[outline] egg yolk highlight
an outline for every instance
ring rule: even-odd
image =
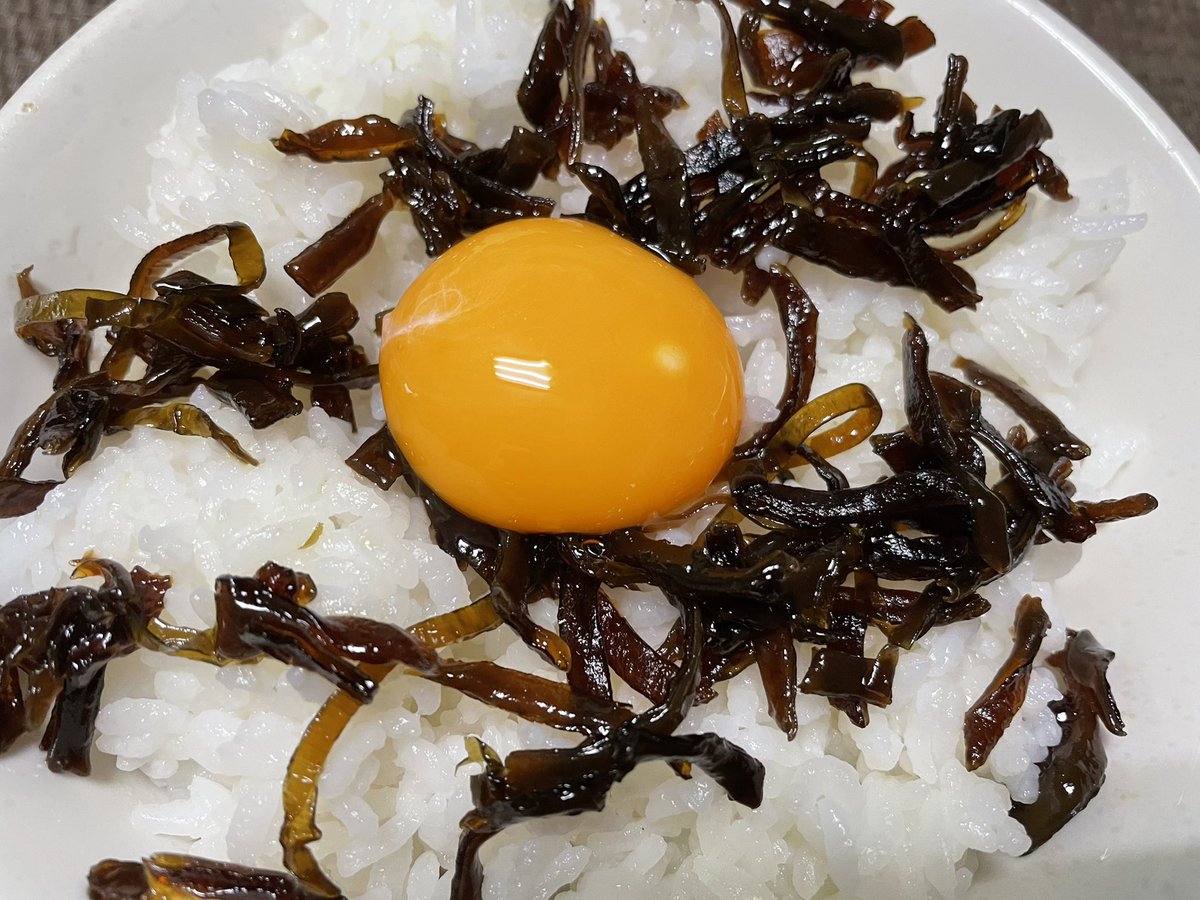
[[[389,428],[416,473],[446,502],[480,521],[522,532],[603,532],[642,524],[699,498],[730,455],[738,433],[743,403],[743,378],[737,350],[720,314],[691,278],[635,244],[593,224],[563,219],[528,219],[497,225],[465,239],[429,265],[384,319],[380,379]]]

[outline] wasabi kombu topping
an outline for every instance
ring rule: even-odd
[[[107,661],[142,648],[221,666],[270,659],[316,672],[336,687],[297,745],[284,782],[283,873],[161,853],[139,863],[101,862],[89,876],[90,896],[104,900],[150,896],[150,881],[178,896],[337,898],[342,894],[315,861],[317,782],[340,734],[395,668],[527,719],[581,736],[577,748],[497,753],[467,736],[474,808],[464,816],[453,889],[456,900],[482,896],[481,845],[516,821],[602,809],[609,791],[637,765],[666,760],[682,778],[700,767],[737,803],[761,803],[764,767],[743,750],[712,734],[675,734],[689,709],[712,698],[720,682],[755,666],[773,719],[790,739],[797,734],[797,694],[821,695],[859,727],[888,703],[900,656],[931,629],[983,615],[989,605],[976,590],[1010,571],[1036,541],[1085,541],[1099,525],[1153,510],[1149,494],[1092,502],[1075,499],[1069,469],[1089,448],[1027,390],[971,361],[959,361],[967,382],[930,370],[926,334],[909,318],[901,341],[905,426],[876,435],[883,408],[868,385],[848,384],[813,398],[818,310],[788,268],[758,266],[759,252],[771,247],[846,275],[917,288],[948,311],[982,301],[960,260],[983,249],[1020,218],[1030,189],[1066,200],[1068,182],[1041,148],[1052,134],[1042,114],[1000,109],[982,120],[965,90],[967,60],[951,55],[930,131],[917,131],[911,99],[871,83],[872,72],[930,48],[934,35],[915,17],[892,25],[883,0],[708,2],[721,34],[721,104],[692,143],[675,141],[664,121],[685,99],[670,88],[644,84],[588,0],[552,3],[515,100],[527,120],[494,148],[454,136],[427,97],[394,120],[376,113],[279,135],[276,149],[318,161],[383,165],[381,189],[284,269],[315,301],[300,314],[264,310],[251,296],[266,275],[261,247],[244,224],[217,225],[151,250],[124,289],[41,292],[21,273],[17,334],[58,363],[51,396],[24,420],[0,464],[0,516],[30,512],[58,482],[25,478],[36,451],[61,455],[66,478],[95,455],[107,433],[145,425],[215,440],[244,463],[256,460],[186,397],[202,384],[260,428],[314,405],[354,425],[354,392],[375,385],[378,375],[350,334],[359,317],[349,298],[328,288],[368,254],[387,215],[404,209],[434,257],[475,231],[513,218],[551,215],[555,204],[534,191],[539,178],[566,173],[589,192],[585,215],[693,274],[713,265],[739,273],[747,304],[772,295],[786,337],[787,379],[774,416],[737,449],[707,502],[723,507],[693,543],[680,546],[642,528],[597,535],[516,534],[474,521],[440,499],[415,474],[385,427],[366,439],[347,464],[384,491],[402,479],[425,506],[437,544],[478,577],[476,597],[462,608],[406,627],[309,610],[316,588],[308,576],[269,562],[252,575],[225,575],[215,581],[213,629],[181,629],[160,617],[169,578],[93,558],[75,572],[103,577],[101,589],[73,586],[19,597],[0,608],[0,752],[41,725],[50,768],[85,774]],[[1063,674],[1062,739],[1042,766],[1039,801],[1013,810],[1038,846],[1084,807],[1103,782],[1105,759],[1097,721],[1119,735],[1124,729],[1105,674],[1111,656],[1085,632],[1049,660]],[[1018,609],[1013,652],[964,721],[967,766],[980,767],[1018,710],[1049,619],[1033,597]],[[455,645],[504,627],[564,674],[561,681],[448,654]],[[662,644],[651,646],[619,612],[611,589],[658,587],[679,615]],[[225,285],[176,267],[192,251],[225,241],[237,277]],[[851,485],[835,457],[866,440],[892,473],[871,484]],[[635,141],[642,170],[625,181],[580,154],[585,143],[609,147]],[[980,387],[1006,404],[1026,423],[1003,435],[981,414]],[[870,130],[895,121],[895,155],[886,164],[866,147]],[[613,699],[614,673],[650,703],[641,714]],[[529,606],[548,597],[559,604],[555,630],[534,622]],[[94,367],[90,355],[95,331],[105,330],[109,350]],[[867,654],[869,628],[885,636],[883,647]],[[827,166],[840,161],[853,173],[839,180]],[[803,672],[798,644],[810,645]]]

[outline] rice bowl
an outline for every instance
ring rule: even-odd
[[[1006,613],[992,632],[954,625],[912,659],[913,675],[898,677],[896,705],[863,733],[836,726],[827,709],[802,708],[806,732],[790,746],[764,717],[751,679],[731,681],[725,701],[696,710],[694,726],[728,734],[770,761],[779,783],[768,782],[768,795],[781,796],[821,772],[826,786],[794,801],[790,812],[737,817],[700,782],[667,782],[664,774],[640,770],[615,793],[609,811],[589,821],[545,822],[525,836],[513,832],[497,842],[488,878],[508,879],[523,894],[575,882],[575,892],[610,892],[623,868],[643,874],[628,890],[698,896],[696,885],[706,884],[720,894],[737,886],[720,880],[740,869],[738,885],[817,896],[828,873],[843,890],[893,894],[902,885],[949,894],[970,877],[958,860],[964,849],[1023,851],[1007,819],[1007,793],[955,768],[954,724],[962,713],[934,702],[928,691],[958,695],[964,706],[994,669],[1016,598],[1066,569],[1071,559],[1038,557],[993,603]],[[420,617],[414,602],[433,610],[464,599],[456,571],[421,542],[422,516],[403,498],[375,496],[337,468],[351,443],[342,427],[313,412],[268,456],[281,467],[272,481],[243,486],[232,469],[220,480],[229,494],[224,510],[186,502],[186,472],[219,472],[223,463],[198,446],[141,433],[114,450],[104,478],[126,485],[143,479],[152,495],[173,497],[180,521],[155,520],[141,502],[123,513],[110,484],[75,481],[45,510],[91,536],[56,540],[42,524],[5,537],[4,559],[29,552],[32,559],[10,593],[27,592],[61,576],[61,565],[95,545],[94,523],[125,520],[123,536],[102,552],[175,574],[175,598],[206,589],[217,571],[250,569],[269,556],[285,561],[312,531],[312,519],[255,528],[283,492],[311,489],[330,505],[311,514],[341,526],[325,557],[293,560],[317,578],[327,611],[364,613],[403,622]],[[161,671],[153,658],[110,678],[110,701],[102,715],[100,749],[174,788],[179,799],[142,808],[141,822],[197,841],[191,852],[265,862],[277,792],[270,788],[296,736],[283,713],[303,724],[322,685],[274,670]],[[361,896],[388,896],[402,882],[411,896],[432,896],[465,799],[465,780],[454,777],[463,728],[479,729],[500,752],[556,738],[530,726],[513,729],[481,710],[447,705],[425,685],[398,678],[374,709],[339,748],[344,755],[322,786],[325,809],[334,813],[320,851],[337,855],[334,867]],[[311,238],[361,197],[355,184],[312,168],[306,195],[323,198],[318,210],[273,184],[270,169],[237,173],[227,158],[209,177],[195,155],[215,132],[253,159],[255,141],[315,110],[255,87],[253,63],[216,88],[185,82],[175,130],[158,142],[155,184],[173,202],[123,215],[123,227],[144,245],[219,218],[244,217],[261,229],[275,272],[303,238]],[[1061,244],[1032,257],[990,259],[977,274],[998,290],[1028,278],[1021,265],[1048,267],[1057,283],[1085,286],[1111,251],[1088,235],[1106,227],[1114,239],[1138,222],[1123,215],[1120,180],[1086,187],[1076,183],[1083,207],[1045,223]],[[823,334],[844,343],[825,355],[875,385],[899,382],[865,321],[844,312],[877,300],[851,296],[844,305],[821,299]],[[993,777],[1025,792],[1038,749],[1057,739],[1043,705],[1055,697],[1052,684],[1035,680],[1020,731],[991,763]],[[401,234],[385,234],[384,253],[393,282],[346,285],[366,311],[387,306],[415,271]],[[746,341],[750,392],[768,398],[779,383],[766,326],[745,315],[733,324]],[[372,105],[368,80],[355,78],[356,97],[318,96],[324,115],[355,114]],[[904,707],[945,712],[947,728],[917,733],[887,721]],[[126,455],[144,441],[167,441],[174,464],[159,472]],[[906,772],[887,799],[865,799],[861,783],[899,767]],[[893,296],[870,318],[879,335],[917,301]],[[837,819],[863,821],[850,855],[828,846]],[[427,92],[448,97],[455,79],[487,85],[496,77],[488,71],[444,74]],[[936,835],[939,852],[913,863],[908,841],[923,831]],[[631,814],[685,845],[645,840],[625,827]],[[274,438],[254,435],[213,404],[208,411],[250,446]],[[235,557],[220,549],[232,522],[248,524]],[[1088,318],[1096,309],[1086,298],[1063,302],[1063,318]],[[981,811],[966,830],[955,802],[973,794]],[[1074,362],[1067,358],[1039,373],[1058,384],[1070,377]],[[631,50],[646,76],[697,93],[658,73],[645,53]],[[663,611],[643,602],[641,627],[663,627]],[[234,750],[216,738],[238,732],[262,742]],[[518,646],[489,645],[486,652],[501,660],[521,658]],[[436,714],[439,729],[422,735],[413,713]],[[404,753],[424,756],[422,778],[398,780],[395,765],[413,773],[419,764]],[[188,191],[211,193],[212,206],[191,210]],[[917,682],[919,669],[958,677],[945,683]],[[296,71],[319,72],[300,46]],[[379,779],[384,792],[365,802],[362,787]],[[228,837],[212,824],[229,813],[236,824]],[[271,201],[299,219],[288,230]],[[358,548],[368,541],[377,551],[366,566]],[[805,279],[814,295],[840,288]],[[1070,245],[1072,228],[1085,231],[1081,248]],[[424,77],[434,79],[435,60],[422,60]],[[360,606],[367,597],[385,598],[381,607]],[[183,619],[191,612],[184,602],[171,609]],[[472,121],[487,128],[487,107]],[[1059,627],[1074,617],[1051,612]],[[693,98],[696,112],[712,106]],[[147,719],[163,723],[148,733]]]

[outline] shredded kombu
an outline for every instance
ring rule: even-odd
[[[981,616],[990,606],[977,590],[1011,570],[1037,541],[1083,542],[1102,524],[1153,510],[1150,495],[1092,502],[1075,499],[1069,470],[1091,451],[1045,406],[1015,383],[968,360],[957,361],[965,380],[930,370],[927,336],[910,317],[902,335],[904,428],[878,435],[883,410],[869,386],[851,383],[813,398],[818,310],[789,267],[756,265],[766,247],[850,276],[917,288],[947,311],[982,301],[960,261],[994,241],[1021,216],[1030,188],[1065,200],[1068,182],[1041,148],[1052,132],[1042,114],[999,109],[982,119],[964,89],[968,63],[952,55],[930,131],[916,129],[913,100],[872,83],[872,72],[930,48],[934,35],[915,17],[893,24],[884,0],[743,0],[737,20],[723,0],[707,0],[721,34],[721,103],[691,145],[679,147],[663,120],[685,100],[672,88],[644,84],[588,0],[554,0],[515,99],[526,120],[498,147],[482,147],[452,134],[428,97],[394,121],[376,113],[279,136],[276,148],[318,161],[383,164],[380,191],[284,267],[314,301],[299,315],[262,309],[251,296],[266,276],[261,247],[244,224],[217,225],[150,251],[124,290],[39,292],[22,272],[17,334],[59,363],[51,396],[22,423],[0,467],[0,516],[29,513],[58,482],[24,478],[36,451],[62,456],[64,478],[96,454],[106,434],[145,425],[218,441],[246,464],[255,460],[187,397],[202,384],[262,429],[313,404],[354,425],[352,391],[372,386],[378,374],[350,333],[359,316],[347,296],[328,290],[368,253],[387,214],[406,209],[432,257],[479,229],[514,218],[551,215],[555,203],[535,192],[539,179],[571,176],[590,194],[584,215],[692,274],[712,266],[740,273],[744,300],[776,304],[787,345],[787,378],[775,417],[736,449],[718,484],[720,509],[693,544],[680,546],[642,528],[597,535],[514,534],[470,519],[434,495],[409,465],[385,428],[367,437],[348,465],[385,491],[401,480],[425,505],[437,544],[480,578],[481,592],[467,607],[408,626],[314,613],[312,579],[276,564],[216,579],[212,629],[183,629],[161,617],[170,578],[95,557],[78,562],[76,576],[99,576],[102,586],[54,588],[0,606],[0,752],[39,728],[50,768],[85,774],[108,661],[141,649],[223,666],[270,658],[319,673],[337,688],[307,728],[284,778],[283,873],[170,854],[96,865],[88,879],[93,899],[157,896],[331,898],[343,895],[315,861],[317,781],[340,733],[395,668],[581,739],[573,749],[515,751],[503,760],[477,737],[466,738],[474,807],[464,816],[452,892],[455,900],[482,896],[481,846],[517,821],[601,809],[611,788],[642,762],[666,761],[685,779],[698,767],[735,801],[754,808],[762,801],[763,765],[718,735],[676,733],[691,707],[712,700],[721,682],[755,667],[775,723],[794,738],[798,693],[818,694],[860,727],[889,704],[898,658],[930,629]],[[1104,781],[1099,725],[1124,733],[1105,673],[1112,656],[1088,632],[1075,633],[1048,661],[1061,672],[1065,697],[1055,707],[1064,735],[1042,766],[1040,799],[1012,810],[1038,846],[1084,807]],[[967,767],[981,766],[1020,707],[1049,620],[1035,597],[1018,608],[1012,653],[963,721]],[[562,673],[561,681],[449,655],[456,645],[505,627]],[[660,646],[647,643],[610,600],[611,588],[658,588],[679,613],[676,625]],[[176,266],[195,249],[225,241],[236,279],[223,285]],[[866,441],[891,472],[875,483],[852,485],[833,458]],[[585,143],[610,148],[635,141],[643,170],[625,181],[583,157]],[[1003,435],[981,415],[983,389],[1024,422]],[[873,126],[895,121],[894,154],[880,160],[866,145]],[[545,597],[557,600],[557,630],[536,624],[528,608]],[[613,700],[614,674],[645,698],[640,710]],[[95,365],[94,334],[102,330],[107,346]],[[869,656],[870,629],[885,639]]]

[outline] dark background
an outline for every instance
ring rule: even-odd
[[[1081,28],[1118,61],[1149,91],[1178,123],[1195,144],[1200,145],[1200,0],[1045,0]],[[1,104],[47,55],[112,0],[0,0],[0,100]]]

